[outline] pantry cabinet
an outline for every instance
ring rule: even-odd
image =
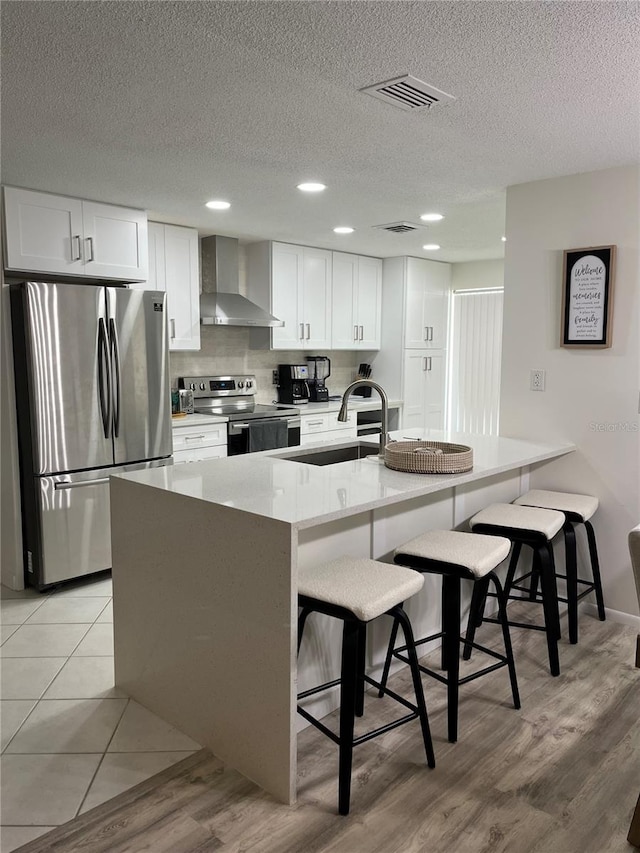
[[[404,272],[406,305],[405,312],[405,347],[417,349],[444,349],[446,345],[448,306],[451,278],[450,266],[447,264],[409,257],[406,261]]]
[[[5,271],[10,272],[28,272],[118,280],[126,282],[143,281],[147,278],[148,268],[147,216],[145,211],[12,187],[4,187],[5,237]]]
[[[200,350],[200,340],[199,288],[200,284],[198,234],[196,229],[159,223],[149,222],[149,276],[145,286],[148,289],[166,291],[166,308],[169,327],[169,350]]]
[[[251,337],[253,345],[264,346],[265,340],[271,349],[282,350],[331,349],[331,252],[314,248],[273,242],[252,244],[248,249],[248,271],[247,294],[249,298],[284,322],[284,327],[275,327],[269,330],[252,330],[258,334]]]
[[[381,332],[381,304],[382,260],[353,254],[332,252],[332,348],[343,350],[380,350]]]
[[[449,264],[411,257],[398,257],[383,260],[382,307],[382,348],[372,360],[373,375],[389,395],[403,400],[401,428],[443,429],[445,421],[447,343],[451,269]]]

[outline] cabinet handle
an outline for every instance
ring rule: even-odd
[[[72,261],[78,261],[82,259],[81,254],[81,240],[80,235],[73,235],[72,240]],[[73,251],[73,242],[77,240],[76,245],[77,257]]]
[[[433,340],[433,327],[431,326],[428,327],[429,331],[429,339],[428,339],[431,343]]]
[[[359,327],[360,332],[359,337],[360,342],[361,341],[363,341],[364,335],[363,331],[363,327],[361,324]]]
[[[423,371],[426,371],[427,369],[427,357],[423,357]]]
[[[304,340],[304,324],[302,323],[300,323],[300,340]]]
[[[199,435],[185,436],[184,439],[185,442],[192,441],[199,441],[204,440],[206,436],[203,434]]]
[[[426,370],[431,371],[432,367],[432,357],[427,357],[428,366]]]
[[[89,248],[89,257],[87,258],[87,262],[91,262],[94,261],[94,255],[93,238],[89,237],[85,239],[88,244]]]
[[[307,331],[306,339],[309,340],[311,336],[310,333],[310,323],[306,323]]]
[[[323,425],[323,421],[309,421],[307,425],[310,426],[319,425]]]
[[[425,326],[424,329],[423,339],[424,341],[428,341],[429,340],[428,333],[428,326]]]
[[[358,341],[358,327],[356,324],[354,327],[354,341]]]
[[[171,318],[170,321],[170,337],[172,340],[176,338],[175,329],[175,319]]]

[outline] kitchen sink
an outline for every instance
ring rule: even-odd
[[[376,445],[365,443],[359,443],[349,446],[335,447],[319,450],[318,449],[303,453],[298,452],[294,455],[279,455],[278,458],[284,459],[310,465],[323,466],[332,465],[356,460],[363,459],[369,456],[377,456],[379,449]]]

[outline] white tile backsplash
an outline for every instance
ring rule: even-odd
[[[258,386],[257,403],[267,403],[276,398],[276,389],[272,382],[272,372],[279,363],[305,363],[306,355],[327,355],[331,360],[331,375],[327,381],[330,394],[340,394],[355,377],[359,363],[369,358],[370,354],[356,351],[278,351],[250,349],[250,329],[242,327],[201,326],[201,350],[197,352],[170,352],[170,369],[172,385],[176,386],[178,377],[192,375],[218,375],[244,373],[256,374]]]

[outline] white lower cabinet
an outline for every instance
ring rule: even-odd
[[[405,350],[402,397],[404,401],[402,420],[402,428],[411,428],[442,429],[444,424],[445,380],[445,352],[430,350]]]
[[[348,413],[346,422],[337,421],[338,412],[330,413],[301,415],[301,445],[313,443],[319,441],[329,441],[343,438],[348,439],[357,437],[357,414],[353,411]]]
[[[174,464],[197,461],[208,459],[227,457],[227,423],[198,425],[194,426],[180,423],[172,425],[173,443],[173,454]]]

